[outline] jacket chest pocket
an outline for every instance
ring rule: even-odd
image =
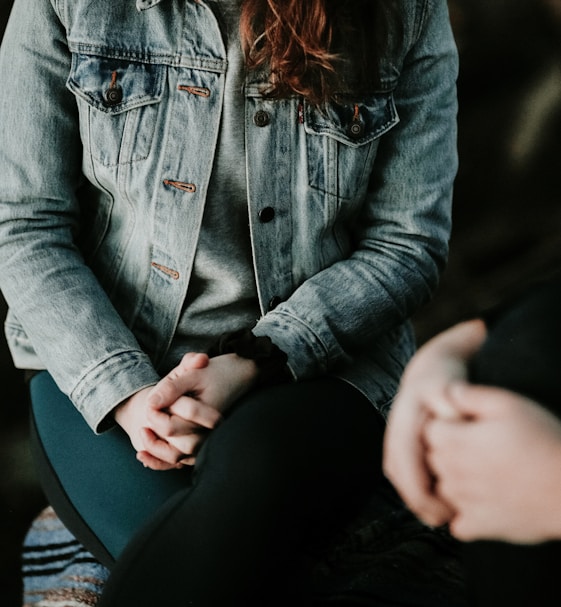
[[[81,134],[84,146],[95,160],[106,166],[130,163],[145,159],[149,155],[157,125],[158,109],[162,94],[165,71],[164,66],[119,59],[81,54],[73,54],[72,67],[67,86],[77,96],[80,118]]]
[[[304,104],[304,124],[306,132],[306,144],[309,186],[345,200],[353,198],[365,189],[378,145],[379,138],[399,122],[392,93],[374,95],[356,102],[330,103],[320,108]]]

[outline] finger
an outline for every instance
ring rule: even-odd
[[[194,455],[208,435],[210,430],[192,422],[187,421],[175,415],[158,411],[153,411],[148,416],[150,421],[154,420],[150,428],[154,433],[158,437],[166,442],[183,454],[187,454]]]
[[[494,387],[458,382],[451,385],[448,390],[451,405],[455,408],[458,413],[465,418],[472,419],[479,419],[485,417],[489,417],[503,409],[505,391]]]
[[[458,456],[462,451],[465,440],[465,432],[471,427],[468,421],[443,420],[434,418],[427,423],[424,430],[424,439],[426,447],[426,457],[427,463],[430,468],[437,477],[444,475],[450,470],[451,466],[456,464],[457,460],[462,458]]]
[[[161,380],[149,393],[147,401],[149,406],[155,409],[164,409],[172,404],[180,397],[188,393],[195,394],[197,382],[199,378],[195,375],[197,370],[195,369],[190,374],[180,376],[174,372],[172,372]]]
[[[182,358],[182,359],[177,367],[183,371],[186,371],[190,369],[199,369],[207,367],[209,363],[209,356],[205,353],[191,352],[187,352]]]
[[[203,433],[192,433],[185,436],[173,437],[168,440],[169,444],[182,454],[180,461],[187,457],[194,457],[198,452],[204,441],[207,437],[207,432]]]
[[[214,429],[221,420],[223,415],[215,408],[192,397],[183,396],[177,399],[168,409],[170,413],[181,418],[204,428],[210,429]]]
[[[194,458],[208,435],[209,431],[196,425],[195,431],[188,434],[165,439],[152,430],[147,428],[143,429],[143,436],[147,449],[152,455],[169,464],[173,464]]]
[[[179,463],[183,465],[184,466],[191,467],[195,465],[196,461],[196,456],[192,455],[193,456],[184,457]]]
[[[180,451],[159,437],[149,428],[143,428],[141,431],[141,437],[145,448],[144,450],[154,457],[167,463],[173,465],[177,463],[185,454]]]
[[[462,414],[454,405],[450,397],[447,385],[440,390],[436,391],[423,400],[423,406],[430,416],[445,420],[458,420],[462,418]]]
[[[465,428],[467,424],[466,420],[452,420],[436,418],[432,418],[427,421],[423,430],[423,439],[427,450],[427,454],[433,455],[434,452],[445,451],[451,444],[453,448],[457,435],[457,431]]]
[[[152,390],[148,397],[148,404],[154,407],[163,408],[170,405],[179,397],[193,390],[199,377],[197,372],[208,366],[209,360],[208,354],[200,353],[186,353],[180,364],[167,374]]]
[[[462,496],[465,492],[465,468],[470,462],[469,454],[466,458],[464,447],[465,441],[465,434],[471,427],[471,423],[466,421],[460,422],[452,421],[434,420],[427,424],[425,431],[425,438],[427,446],[426,456],[427,462],[434,475],[434,492],[443,502],[449,505],[451,512],[455,517],[457,504],[462,501]]]
[[[146,451],[139,451],[136,456],[137,460],[141,463],[146,467],[156,471],[166,471],[181,468],[185,466],[180,462],[176,464],[170,464],[159,459],[153,456]]]
[[[449,530],[452,536],[461,541],[467,542],[482,538],[485,534],[481,532],[481,527],[478,534],[474,530],[473,525],[470,524],[469,520],[461,514],[457,514],[451,521],[449,526]]]
[[[410,509],[427,524],[434,526],[439,526],[447,522],[451,515],[449,507],[436,496],[433,489],[434,479],[425,461],[424,446],[418,424],[413,428],[408,424],[393,423],[388,425],[384,447],[384,471]],[[402,428],[408,435],[406,441],[401,433]]]
[[[147,411],[146,416],[154,433],[164,440],[168,440],[169,438],[187,435],[202,430],[201,426],[195,422],[185,419],[174,414],[169,409],[163,410],[149,408]]]
[[[461,322],[444,331],[428,342],[424,347],[433,347],[444,348],[452,354],[456,354],[467,360],[473,356],[481,347],[487,336],[487,328],[485,322],[481,319],[474,319]]]
[[[454,511],[448,503],[438,491],[436,478],[432,474],[428,474],[429,489],[412,494],[409,506],[410,510],[421,520],[428,525],[435,527],[441,526],[449,522],[453,515]]]

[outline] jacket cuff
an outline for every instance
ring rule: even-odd
[[[98,434],[107,430],[115,424],[112,414],[113,409],[127,398],[143,388],[156,384],[160,379],[149,358],[143,352],[129,351],[116,353],[94,368],[84,374],[69,395],[70,398],[91,428]]]

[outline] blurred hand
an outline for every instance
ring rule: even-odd
[[[482,320],[474,320],[457,325],[435,337],[421,348],[411,361],[405,370],[399,390],[389,416],[384,446],[384,471],[411,510],[428,524],[435,526],[441,525],[452,519],[454,511],[443,496],[435,491],[435,478],[426,459],[426,447],[423,434],[428,420],[435,416],[442,418],[457,417],[457,411],[450,405],[448,391],[452,383],[467,379],[467,363],[485,340],[486,328]]]
[[[531,543],[561,538],[561,421],[538,404],[511,392],[496,388],[458,384],[449,389],[449,402],[457,412],[458,418],[430,419],[425,428],[428,462],[436,477],[435,493],[454,508],[449,530],[461,540],[490,539],[524,543]]]

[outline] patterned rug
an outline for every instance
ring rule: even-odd
[[[50,506],[35,519],[24,541],[22,565],[24,592],[23,601],[24,607],[92,607],[96,605],[104,583],[108,576],[108,571],[93,558],[64,526]]]

